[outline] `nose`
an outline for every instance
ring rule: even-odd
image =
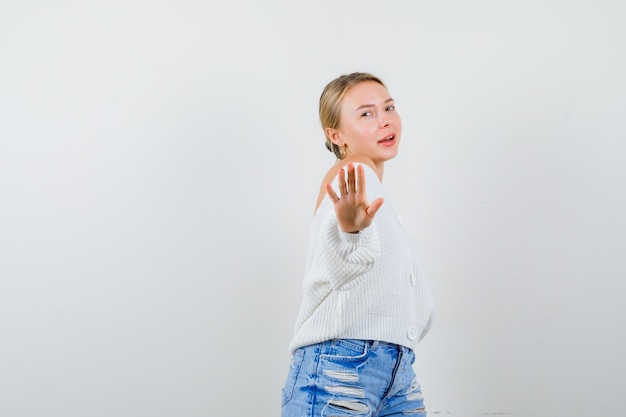
[[[379,126],[382,128],[389,126],[390,122],[390,120],[387,113],[385,112],[380,116],[379,121]]]

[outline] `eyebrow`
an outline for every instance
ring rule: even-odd
[[[374,107],[375,107],[375,104],[365,104],[360,106],[354,111],[357,112],[365,108]],[[392,102],[395,100],[392,98],[390,98],[383,102],[385,103],[382,104],[386,104],[390,102]]]

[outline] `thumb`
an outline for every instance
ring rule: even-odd
[[[384,198],[377,198],[366,208],[366,212],[370,217],[374,217],[377,212],[380,208],[384,202]]]

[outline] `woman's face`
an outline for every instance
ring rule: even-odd
[[[375,81],[364,81],[352,87],[345,96],[340,108],[340,120],[338,128],[329,130],[331,140],[340,146],[347,145],[347,155],[357,155],[369,157],[377,165],[393,158],[397,155],[401,134],[402,126],[401,119],[395,108],[394,102],[386,88]]]

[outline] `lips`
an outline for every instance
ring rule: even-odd
[[[386,146],[392,146],[395,142],[396,136],[395,134],[391,134],[387,136],[377,142],[380,144]]]

